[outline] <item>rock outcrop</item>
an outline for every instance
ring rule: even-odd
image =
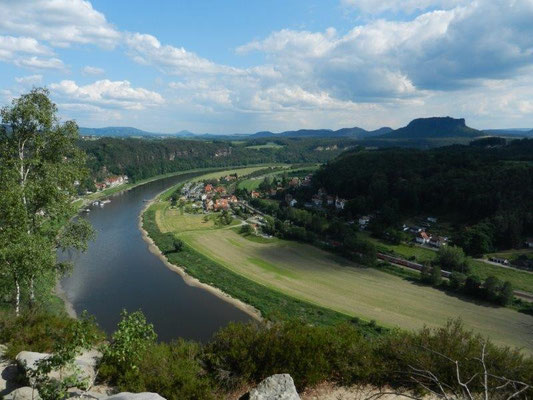
[[[96,375],[95,368],[98,361],[102,356],[102,354],[95,350],[91,350],[85,352],[75,359],[74,366],[75,370],[71,371],[64,371],[63,375],[77,373],[79,379],[86,381],[92,386]],[[16,356],[16,360],[19,365],[25,372],[36,370],[38,361],[45,359],[51,354],[23,351]],[[53,371],[49,374],[49,378],[60,379],[60,371]]]
[[[40,400],[37,390],[29,386],[19,387],[16,382],[17,373],[19,369],[29,378],[28,372],[36,369],[39,360],[47,358],[51,354],[24,351],[19,353],[16,357],[17,363],[12,363],[2,358],[5,351],[5,346],[0,345],[0,398],[7,400]],[[126,392],[113,395],[106,394],[112,388],[101,386],[91,388],[92,391],[86,392],[74,389],[69,391],[69,399],[102,400],[166,400],[156,393],[130,393]],[[80,379],[87,380],[92,387],[96,376],[96,366],[102,355],[97,350],[92,350],[84,353],[75,359],[75,371],[64,371],[64,374],[77,373]],[[53,371],[48,375],[54,379],[60,379],[60,375],[59,371]]]
[[[288,374],[276,374],[265,379],[255,388],[250,391],[249,396],[249,400],[301,400],[296,390],[292,377]]]
[[[17,366],[9,360],[5,359],[4,356],[6,350],[6,346],[0,344],[0,397],[12,391],[17,388],[15,381],[17,373]]]

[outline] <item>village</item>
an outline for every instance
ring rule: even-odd
[[[307,173],[302,176],[290,176],[286,173],[273,175],[269,174],[251,177],[245,176],[241,177],[236,173],[215,179],[187,183],[181,188],[179,194],[173,195],[173,206],[182,207],[186,212],[206,214],[224,212],[248,222],[256,234],[264,234],[261,229],[264,225],[264,217],[268,214],[252,206],[253,199],[260,199],[281,206],[292,208],[303,208],[315,213],[332,213],[342,215],[347,203],[345,199],[333,194],[328,194],[324,188],[320,188],[307,199],[303,199],[298,189],[304,188],[308,194],[312,187],[312,173]],[[403,224],[402,229],[408,242],[435,250],[448,244],[448,237],[431,233],[431,227],[437,223],[437,218],[429,216],[425,218],[419,225],[413,224]],[[357,224],[359,231],[367,231],[375,215],[364,215],[355,219],[345,219],[345,224],[351,226]],[[247,180],[255,182],[247,188],[243,187],[242,182]]]

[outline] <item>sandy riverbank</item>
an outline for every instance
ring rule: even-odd
[[[233,297],[221,290],[217,288],[204,283],[186,273],[185,268],[170,263],[165,256],[155,244],[153,240],[149,237],[148,232],[144,230],[142,222],[142,217],[144,213],[159,197],[161,193],[146,204],[139,216],[139,227],[143,238],[147,243],[151,252],[160,258],[167,268],[179,274],[187,285],[205,290],[213,294],[223,300],[231,304],[249,315],[256,320],[262,320],[261,313],[256,308]]]

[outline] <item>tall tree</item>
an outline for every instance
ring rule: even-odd
[[[37,88],[15,99],[1,110],[0,147],[0,240],[4,245],[2,255],[2,270],[10,271],[15,289],[15,300],[17,313],[20,305],[20,285],[27,285],[31,305],[35,302],[35,282],[40,276],[65,270],[66,264],[56,263],[55,249],[72,247],[84,250],[93,230],[85,219],[72,219],[76,209],[72,202],[77,191],[75,186],[86,176],[84,154],[77,148],[78,126],[72,121],[61,123],[57,116],[57,108],[49,98],[47,89]]]

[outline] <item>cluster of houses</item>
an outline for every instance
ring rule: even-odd
[[[205,184],[200,182],[195,184],[186,184],[182,189],[182,199],[192,201],[194,209],[202,207],[205,211],[217,211],[228,210],[232,204],[238,203],[237,196],[228,194],[225,187],[221,186],[215,186],[209,183]]]
[[[104,189],[118,186],[128,182],[128,176],[124,175],[119,175],[121,176],[113,176],[106,178],[103,182],[99,182],[95,183],[95,185],[98,191],[104,190]]]
[[[306,207],[313,207],[320,208],[324,206],[330,207],[334,207],[338,210],[343,210],[346,204],[346,200],[341,198],[338,196],[328,195],[325,190],[326,189],[320,188],[317,193],[312,196],[310,203],[306,203]]]
[[[448,238],[436,235],[433,235],[427,232],[423,228],[415,234],[415,242],[422,245],[427,245],[432,247],[439,248],[447,245]]]

